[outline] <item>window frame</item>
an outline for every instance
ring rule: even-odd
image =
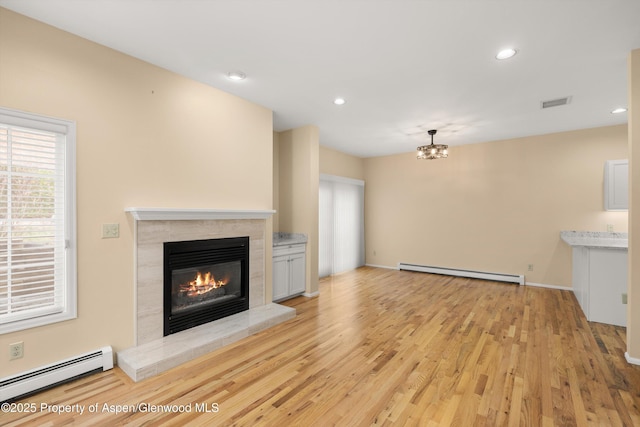
[[[53,132],[64,135],[64,174],[65,178],[64,189],[64,232],[65,252],[63,288],[64,295],[62,310],[47,314],[35,313],[31,317],[5,322],[0,318],[0,335],[8,333],[37,327],[77,318],[77,248],[76,195],[76,122],[7,108],[0,107],[0,123],[7,125],[42,131]]]

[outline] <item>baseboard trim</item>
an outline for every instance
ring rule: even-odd
[[[368,267],[379,268],[396,270],[400,269],[397,267],[387,266],[383,265],[367,264],[364,265]]]
[[[631,364],[636,365],[640,365],[640,359],[636,358],[630,356],[628,352],[625,352],[625,357],[628,363]]]
[[[305,297],[311,298],[319,296],[319,291],[317,291],[310,293],[306,292],[302,294]]]
[[[561,290],[571,291],[574,290],[570,287],[561,286],[555,285],[551,285],[539,283],[529,282],[525,282],[525,286],[537,287],[542,288],[546,288],[550,289]]]

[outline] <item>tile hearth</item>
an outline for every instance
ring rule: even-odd
[[[295,317],[296,309],[272,303],[247,310],[228,317],[155,340],[117,353],[117,365],[131,378],[137,382],[161,373],[200,356],[259,332]]]

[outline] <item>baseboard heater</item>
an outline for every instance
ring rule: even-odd
[[[402,270],[440,274],[445,275],[465,277],[513,283],[524,285],[525,281],[524,275],[517,275],[485,272],[439,267],[402,263],[398,263],[398,270]]]
[[[37,392],[72,380],[95,372],[105,371],[113,368],[113,351],[109,345],[98,350],[71,358],[23,373],[13,376],[0,379],[0,402],[4,402],[28,396]]]

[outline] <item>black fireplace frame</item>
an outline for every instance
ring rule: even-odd
[[[164,319],[163,332],[165,336],[232,315],[249,309],[249,236],[237,237],[172,242],[164,242],[164,286],[163,315]],[[171,314],[172,300],[172,271],[176,269],[188,268],[204,264],[214,264],[235,261],[241,261],[241,296],[235,299],[201,307],[181,313]]]

